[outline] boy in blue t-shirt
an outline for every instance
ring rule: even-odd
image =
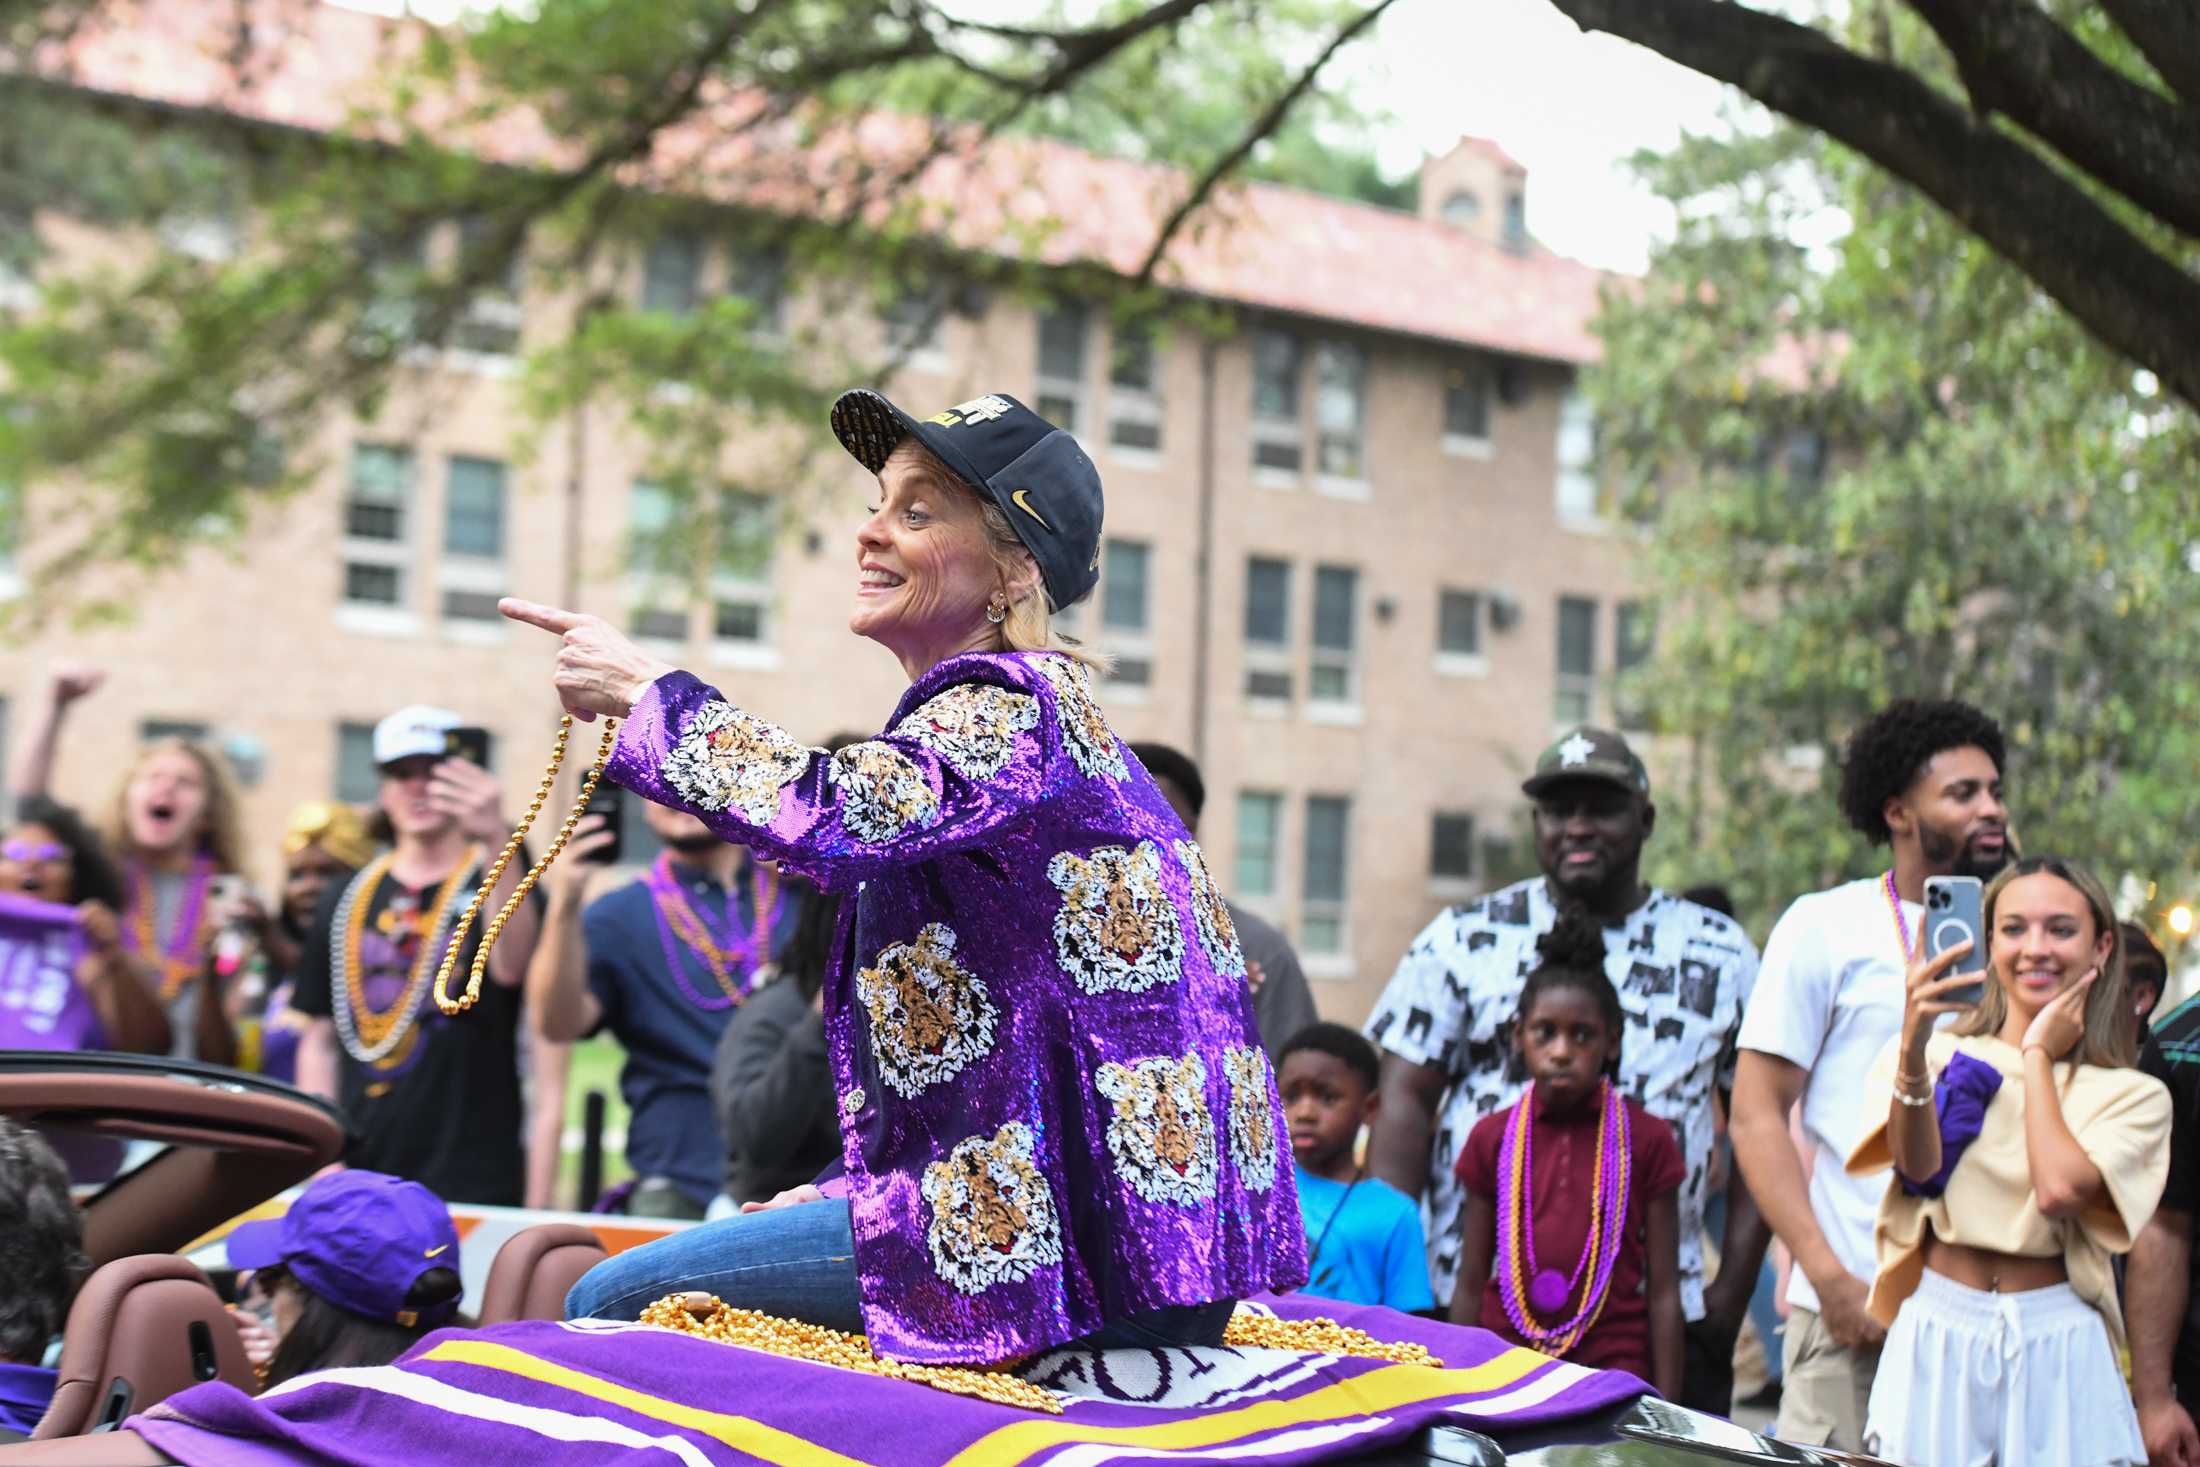
[[[1280,1050],[1278,1079],[1295,1158],[1299,1200],[1307,1232],[1310,1278],[1303,1292],[1348,1302],[1381,1305],[1408,1312],[1435,1308],[1428,1273],[1424,1236],[1417,1204],[1393,1186],[1367,1174],[1354,1153],[1361,1126],[1372,1122],[1378,1106],[1379,1060],[1373,1045],[1358,1033],[1335,1023],[1319,1022],[1297,1031]]]

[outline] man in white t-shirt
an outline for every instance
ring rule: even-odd
[[[1737,1035],[1757,969],[1757,952],[1738,923],[1719,913],[1642,884],[1639,861],[1656,816],[1644,767],[1619,733],[1582,727],[1546,749],[1523,790],[1535,804],[1536,852],[1544,874],[1442,912],[1415,938],[1370,1016],[1365,1030],[1383,1051],[1381,1101],[1369,1143],[1368,1170],[1423,1202],[1434,1291],[1439,1307],[1450,1303],[1458,1274],[1464,1189],[1454,1168],[1468,1133],[1481,1117],[1517,1101],[1527,1085],[1511,1041],[1521,990],[1540,961],[1536,941],[1553,927],[1562,903],[1586,909],[1604,924],[1608,971],[1626,1015],[1619,1080],[1627,1095],[1673,1128],[1687,1168],[1679,1196],[1679,1289],[1688,1332],[1682,1403],[1725,1414],[1731,1409],[1733,1344],[1769,1236],[1744,1187],[1729,1177],[1728,1216],[1716,1281],[1705,1284],[1702,1234],[1715,1142],[1713,1094],[1731,1088]]]
[[[1861,1451],[1863,1422],[1883,1332],[1864,1310],[1874,1268],[1874,1226],[1887,1177],[1849,1175],[1844,1161],[1886,1106],[1863,1095],[1864,1076],[1900,1027],[1908,961],[1922,915],[1922,882],[1934,873],[1991,877],[2009,858],[2002,793],[2003,736],[1993,720],[1969,705],[1950,701],[1901,701],[1876,714],[1852,735],[1843,764],[1838,806],[1846,820],[1869,839],[1892,846],[1891,871],[1801,897],[1782,916],[1767,942],[1759,981],[1741,1028],[1731,1134],[1737,1161],[1773,1230],[1793,1255],[1778,1435],[1791,1441]],[[1798,1102],[1806,1154],[1799,1157],[1788,1127]]]

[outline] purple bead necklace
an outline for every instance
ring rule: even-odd
[[[770,942],[784,899],[779,873],[753,862],[751,879],[753,923],[748,935],[741,932],[736,887],[730,882],[724,900],[722,928],[715,930],[709,918],[692,905],[672,872],[669,853],[661,854],[643,879],[649,893],[667,969],[687,999],[706,1010],[719,1011],[735,1006],[752,991],[758,973],[770,956]],[[709,972],[722,993],[715,996],[699,992],[687,979],[682,953]]]
[[[1608,1080],[1601,1082],[1597,1148],[1584,1247],[1571,1277],[1538,1267],[1534,1243],[1532,1145],[1534,1087],[1532,1083],[1508,1116],[1498,1159],[1497,1274],[1501,1304],[1521,1339],[1540,1350],[1562,1358],[1584,1337],[1602,1310],[1626,1229],[1629,1169],[1629,1126],[1625,1107],[1617,1089]],[[1558,1325],[1542,1325],[1536,1315],[1557,1315],[1579,1291],[1575,1314]]]

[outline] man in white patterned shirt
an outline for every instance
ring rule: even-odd
[[[1627,1014],[1620,1078],[1627,1095],[1672,1126],[1688,1171],[1679,1197],[1681,1295],[1690,1335],[1683,1403],[1725,1414],[1730,1408],[1733,1345],[1769,1235],[1737,1174],[1732,1178],[1718,1280],[1706,1287],[1701,1239],[1715,1140],[1713,1093],[1730,1090],[1741,1014],[1757,972],[1757,951],[1732,919],[1642,884],[1639,858],[1656,816],[1644,765],[1618,733],[1581,727],[1545,750],[1524,789],[1534,803],[1536,848],[1543,875],[1444,911],[1416,937],[1370,1017],[1366,1032],[1385,1051],[1380,1105],[1368,1154],[1373,1173],[1423,1201],[1438,1306],[1450,1301],[1458,1271],[1463,1190],[1453,1167],[1468,1132],[1480,1117],[1517,1101],[1527,1081],[1513,1055],[1512,1030],[1521,989],[1537,963],[1536,940],[1551,928],[1562,905],[1586,908],[1606,926],[1607,969]]]

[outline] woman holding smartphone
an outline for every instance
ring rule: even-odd
[[[1867,1307],[1889,1331],[1867,1414],[1866,1448],[1901,1462],[1924,1464],[2143,1464],[2147,1458],[2118,1362],[2125,1337],[2110,1264],[2152,1214],[2165,1180],[2171,1103],[2164,1086],[2135,1069],[2121,936],[2106,891],[2089,871],[2054,856],[2034,856],[2005,869],[1984,894],[1987,975],[1975,1005],[1959,998],[1978,975],[1950,971],[1972,948],[1967,942],[1911,965],[1902,1028],[1874,1075],[1891,1092],[1885,1124],[1868,1135],[1848,1162],[1852,1173],[1894,1167],[1878,1219],[1878,1270]],[[1946,1014],[1963,1016],[1945,1030],[1935,1027]]]

